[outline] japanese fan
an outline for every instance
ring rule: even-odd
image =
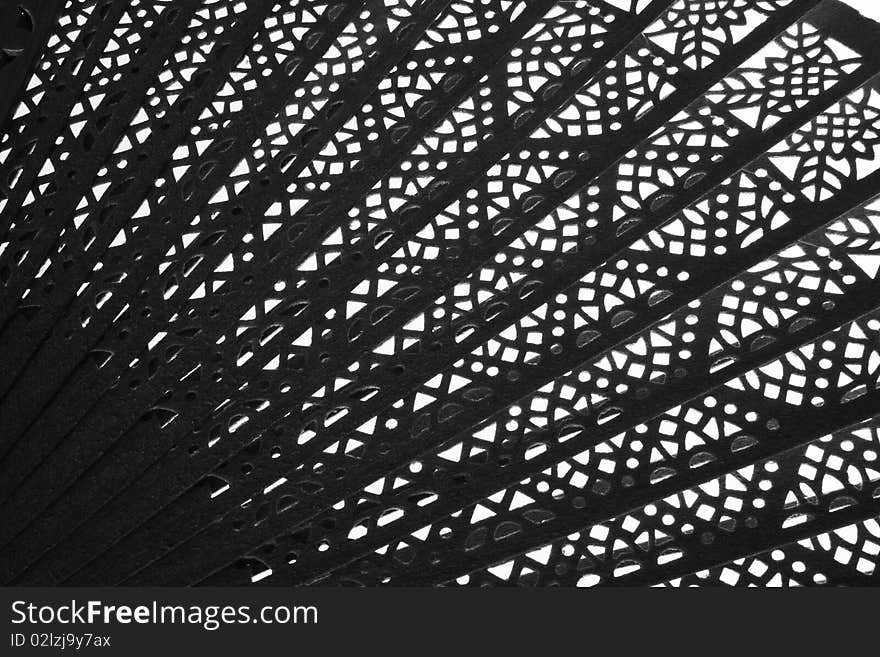
[[[836,0],[2,0],[0,15],[0,582],[10,585],[711,586],[871,585],[880,579],[880,26]]]

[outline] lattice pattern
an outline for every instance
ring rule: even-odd
[[[23,0],[0,8],[0,82],[13,90],[0,113],[0,581],[21,584],[694,585],[772,586],[875,583],[880,550],[878,449],[880,232],[880,28],[834,0],[74,0],[43,3]]]

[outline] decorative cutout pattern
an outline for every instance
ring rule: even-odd
[[[43,10],[23,0],[0,14],[0,69],[15,89],[0,139],[0,578],[18,584],[669,585],[875,584],[880,537],[878,442],[880,234],[880,29],[834,0],[176,0],[71,0]]]

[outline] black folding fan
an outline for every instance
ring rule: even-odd
[[[20,585],[867,585],[880,578],[880,26],[834,0],[1,0],[0,22],[0,583]]]

